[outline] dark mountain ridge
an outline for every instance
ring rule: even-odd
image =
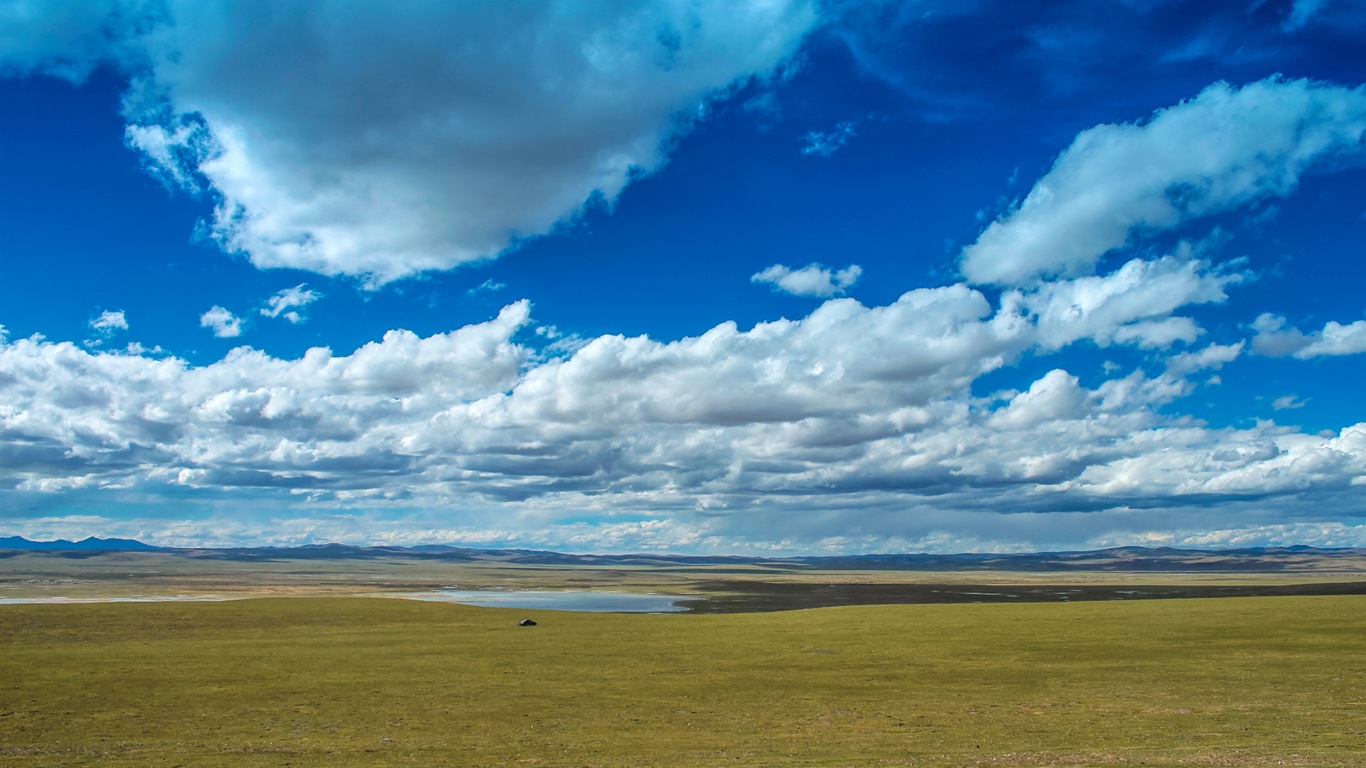
[[[163,549],[131,539],[89,537],[79,541],[58,540],[50,541],[32,541],[20,536],[0,537],[0,550],[87,551],[97,550],[120,551],[153,551]]]

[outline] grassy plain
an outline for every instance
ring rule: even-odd
[[[537,628],[515,626],[525,612],[410,601],[336,597],[189,603],[0,606],[0,763],[9,766],[613,766],[967,766],[1104,765],[1359,766],[1366,762],[1366,597],[1336,596],[1027,604],[873,606],[727,615],[640,615],[537,613]]]

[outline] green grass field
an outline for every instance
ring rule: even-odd
[[[534,629],[515,626],[525,612],[387,599],[333,598],[261,599],[219,603],[0,606],[0,764],[7,766],[768,766],[1101,765],[1358,766],[1366,764],[1366,597],[1299,597],[1006,605],[878,606],[735,615],[622,615],[539,612]]]

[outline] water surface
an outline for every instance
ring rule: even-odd
[[[412,599],[449,602],[481,606],[566,611],[631,613],[658,613],[683,611],[688,609],[675,604],[679,601],[697,599],[690,596],[594,591],[486,589],[481,590],[454,590],[406,594]]]

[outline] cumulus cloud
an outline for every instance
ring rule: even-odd
[[[1105,254],[1146,233],[1169,230],[1189,220],[1239,208],[1253,201],[1289,195],[1306,169],[1330,157],[1366,152],[1366,86],[1350,89],[1309,81],[1271,78],[1236,89],[1222,83],[1212,85],[1188,102],[1160,110],[1144,123],[1097,126],[1079,134],[1022,202],[987,228],[962,254],[961,270],[972,283],[1022,286],[1040,277],[1085,275]]]
[[[776,264],[751,276],[751,282],[771,284],[775,289],[793,295],[826,298],[843,295],[856,283],[862,272],[860,265],[851,265],[841,270],[832,270],[822,265],[813,264],[794,270],[784,265]]]
[[[321,293],[305,288],[305,284],[300,284],[291,288],[284,289],[269,297],[265,306],[260,310],[260,314],[271,318],[282,317],[293,324],[302,323],[306,319],[301,310],[321,298]]]
[[[851,299],[830,300],[802,319],[761,323],[745,331],[727,322],[698,337],[663,343],[644,337],[600,336],[550,358],[536,353],[528,304],[510,304],[493,319],[427,338],[396,330],[346,356],[318,347],[295,359],[278,359],[243,346],[211,365],[195,366],[174,358],[99,353],[34,337],[0,345],[0,367],[9,377],[0,413],[6,456],[0,484],[38,505],[47,493],[174,494],[202,487],[274,504],[286,520],[291,501],[382,516],[385,509],[426,510],[433,531],[531,531],[590,515],[610,526],[618,515],[665,525],[581,530],[575,546],[638,541],[665,548],[745,539],[775,547],[865,548],[872,542],[932,543],[949,526],[963,543],[980,522],[983,543],[1000,537],[1001,511],[1058,515],[1118,515],[1128,508],[1178,510],[1223,498],[1233,505],[1256,499],[1265,510],[1312,500],[1317,513],[1341,512],[1355,504],[1366,463],[1366,424],[1319,437],[1264,423],[1248,429],[1211,429],[1162,413],[1162,406],[1191,392],[1190,376],[1236,359],[1239,345],[1210,345],[1179,357],[1158,377],[1139,371],[1089,387],[1063,368],[1046,373],[1024,391],[983,398],[973,395],[973,382],[1051,339],[1035,320],[964,285],[911,291],[887,306],[866,307]]]
[[[834,129],[828,132],[810,131],[803,138],[803,145],[800,152],[803,156],[829,157],[846,145],[848,141],[857,135],[855,124],[851,121],[842,121]]]
[[[107,337],[120,330],[126,330],[130,327],[127,322],[125,312],[121,310],[114,311],[110,310],[105,310],[96,318],[90,321],[90,328],[103,336]]]
[[[1347,494],[1359,493],[1366,446],[1366,424],[1357,424],[1328,437],[1298,433],[1288,428],[1262,425],[1250,430],[1222,430],[1223,444],[1211,444],[1206,437],[1195,445],[1172,446],[1164,453],[1130,457],[1101,466],[1089,467],[1077,478],[1097,491],[1118,496],[1133,494],[1140,498],[1150,498],[1155,494],[1247,494],[1264,497],[1308,492],[1315,488],[1338,489]]]
[[[1366,321],[1357,321],[1344,325],[1330,320],[1321,330],[1307,334],[1294,327],[1287,326],[1285,318],[1271,313],[1264,313],[1256,318],[1252,325],[1255,334],[1253,338],[1253,350],[1259,354],[1271,357],[1292,356],[1299,359],[1308,359],[1317,357],[1349,355],[1366,353]]]
[[[1150,261],[1132,260],[1110,275],[1047,282],[1030,291],[1007,291],[1002,301],[1036,317],[1041,343],[1049,348],[1060,348],[1080,339],[1090,339],[1102,347],[1113,343],[1132,344],[1147,348],[1166,348],[1177,342],[1192,343],[1202,331],[1190,319],[1171,315],[1179,308],[1187,305],[1223,302],[1227,297],[1224,287],[1243,281],[1244,275],[1213,270],[1206,262],[1194,258],[1184,251]]]
[[[632,179],[661,167],[671,139],[686,130],[713,97],[752,78],[765,78],[791,56],[818,18],[812,0],[736,2],[678,0],[638,3],[561,1],[486,5],[427,5],[403,9],[349,4],[209,1],[9,3],[25,45],[3,50],[8,67],[80,76],[98,59],[116,61],[134,80],[125,101],[129,143],[172,182],[192,185],[203,178],[219,200],[212,231],[225,248],[246,253],[257,266],[298,268],[334,275],[358,275],[375,284],[494,256],[523,239],[546,233],[596,199],[611,203]]]
[[[242,329],[242,320],[226,308],[216,305],[209,310],[202,314],[200,318],[200,326],[211,329],[216,337],[223,338],[231,338],[240,336]]]

